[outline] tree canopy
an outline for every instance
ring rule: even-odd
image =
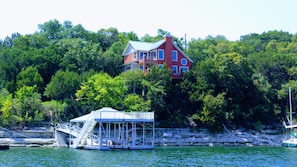
[[[286,120],[287,102],[287,91],[290,86],[296,95],[297,65],[297,35],[281,31],[270,31],[259,34],[255,33],[244,35],[237,41],[230,41],[221,35],[213,37],[209,36],[204,39],[194,38],[185,43],[182,38],[173,37],[175,44],[181,48],[188,56],[194,60],[191,70],[183,75],[181,80],[172,79],[164,63],[163,68],[155,67],[151,69],[149,74],[144,75],[141,70],[122,72],[123,58],[121,54],[129,40],[149,42],[154,42],[160,40],[169,32],[159,29],[156,36],[146,35],[140,38],[133,32],[120,32],[115,28],[100,29],[96,32],[87,31],[81,24],[74,25],[69,21],[60,22],[56,20],[51,20],[37,26],[40,30],[32,34],[22,35],[16,32],[10,36],[0,40],[0,126],[32,126],[40,124],[51,124],[61,121],[65,121],[105,106],[127,111],[154,111],[159,127],[183,127],[188,126],[194,121],[198,128],[206,127],[216,131],[222,130],[222,127],[232,127],[239,126],[249,128],[255,128],[259,125],[272,125]]]

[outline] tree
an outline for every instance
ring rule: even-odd
[[[192,117],[194,120],[198,120],[209,128],[213,131],[219,131],[223,130],[223,128],[222,123],[225,122],[226,118],[226,104],[227,104],[225,100],[225,94],[224,92],[219,94],[215,97],[210,93],[205,94],[202,99],[203,103],[202,111],[199,111],[192,116]]]
[[[1,112],[0,121],[0,125],[4,126],[13,125],[15,121],[14,118],[15,118],[13,114],[13,101],[12,94],[9,93],[6,89],[2,88],[1,90],[0,88],[0,114]]]
[[[142,80],[142,84],[144,87],[144,94],[143,94],[146,98],[146,100],[150,100],[151,102],[151,110],[155,112],[155,116],[157,121],[171,120],[172,118],[171,111],[169,111],[169,107],[168,109],[166,103],[166,98],[168,91],[172,88],[172,84],[171,82],[172,80],[171,75],[169,70],[167,68],[165,63],[162,68],[160,68],[156,66],[150,69],[150,73],[146,75],[144,80]]]
[[[139,70],[131,70],[121,73],[120,75],[124,80],[125,81],[128,92],[128,93],[142,95],[142,90],[143,92],[144,86],[142,84],[142,79],[143,81],[144,77],[143,71]]]
[[[59,64],[60,68],[60,69],[73,71],[77,71],[80,73],[87,71],[91,69],[98,71],[103,70],[99,68],[98,69],[98,64],[104,63],[105,62],[100,62],[98,53],[99,51],[99,45],[91,42],[84,42],[82,39],[78,38],[73,38],[69,39],[64,39],[60,40],[55,44],[58,48],[59,54],[62,56],[63,60],[62,58]]]
[[[194,79],[189,78],[185,80],[189,86],[188,88],[183,82],[183,86],[188,91],[191,101],[197,103],[198,115],[202,115],[206,116],[211,114],[210,120],[215,119],[215,122],[219,122],[223,124],[230,124],[241,125],[247,127],[253,126],[254,121],[260,119],[255,116],[259,110],[254,107],[264,103],[256,100],[260,98],[255,98],[255,95],[260,95],[258,90],[252,80],[253,71],[250,67],[247,60],[242,56],[237,53],[230,53],[228,54],[216,55],[212,58],[207,58],[201,62],[194,68],[193,75]],[[215,114],[208,104],[222,106],[226,106],[221,109],[225,111],[222,117],[220,112]],[[218,104],[212,104],[218,101]],[[222,98],[225,100],[218,100]],[[205,99],[211,100],[209,102]],[[220,104],[221,102],[226,104]],[[219,124],[213,124],[217,126]]]
[[[47,40],[57,40],[61,38],[63,36],[61,35],[62,29],[62,24],[60,24],[58,20],[54,19],[44,23],[45,24],[39,24],[38,27],[42,35],[43,35],[49,39]]]
[[[18,74],[17,79],[17,83],[16,81],[17,87],[17,89],[22,88],[24,86],[32,86],[36,85],[40,93],[42,89],[43,91],[44,84],[43,79],[39,73],[38,72],[37,68],[33,67],[34,66],[30,66],[24,69]]]
[[[26,125],[40,123],[43,119],[43,115],[41,111],[41,96],[38,92],[37,94],[37,90],[36,86],[22,86],[24,87],[18,89],[15,95],[16,107],[15,105],[16,110],[16,114],[19,119],[19,123],[23,124],[21,125]]]
[[[102,46],[103,51],[106,51],[113,43],[118,41],[118,37],[119,33],[117,29],[115,28],[110,28],[108,29],[100,29],[97,33],[99,37],[100,41],[100,46]]]
[[[79,90],[76,91],[76,95],[77,99],[76,99],[81,105],[83,109],[83,113],[100,108],[105,107],[111,107],[119,109],[123,108],[122,107],[122,100],[124,96],[127,91],[124,80],[120,76],[113,78],[107,74],[105,73],[98,73],[89,78],[86,82],[82,83]]]
[[[123,48],[120,43],[117,42],[115,43],[99,57],[99,62],[101,62],[103,67],[103,71],[104,71],[110,75],[114,77],[120,74],[122,69],[123,57],[121,56],[122,55],[115,52],[117,51],[113,49],[119,48]]]
[[[144,99],[138,95],[134,94],[130,94],[124,99],[123,106],[124,104],[124,109],[127,111],[149,111],[150,109],[151,102],[150,100],[144,101]]]
[[[64,111],[64,107],[67,105],[64,103],[62,103],[58,101],[54,100],[50,101],[47,101],[42,103],[42,109],[45,116],[48,120],[53,126],[57,123],[64,121],[66,121],[66,117]]]
[[[79,88],[80,81],[79,76],[77,73],[70,71],[63,71],[59,70],[54,76],[52,76],[51,82],[48,84],[47,85],[45,89],[45,93],[44,93],[46,97],[49,97],[56,100],[62,100],[66,98],[74,98],[76,90]]]

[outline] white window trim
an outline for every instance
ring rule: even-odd
[[[172,50],[172,61],[177,62],[178,60],[178,54],[177,50]],[[173,59],[173,55],[174,51],[176,54],[176,59]]]
[[[132,52],[132,58],[133,60],[137,60],[137,52]],[[134,58],[134,56],[135,56],[135,57]]]
[[[151,60],[157,60],[157,52],[158,51],[154,50],[150,52],[150,56]],[[155,53],[155,58],[153,58],[152,53]]]
[[[181,74],[182,72],[183,67],[185,69],[187,69],[186,73],[187,72],[189,71],[189,67],[185,66],[180,66],[179,70]]]
[[[175,74],[178,74],[179,73],[178,70],[178,66],[176,65],[172,65],[172,69],[171,69],[173,72],[173,68],[174,66],[176,70],[174,70],[176,71],[171,73]]]
[[[180,61],[183,66],[184,66],[188,64],[188,60],[186,58],[182,58]],[[184,59],[186,63],[182,63],[183,61]]]
[[[147,58],[148,52],[140,51],[139,51],[139,60],[141,60],[145,59],[143,58],[146,57],[147,60]],[[142,59],[140,59],[141,52],[143,54]],[[147,55],[145,56],[143,55]]]
[[[164,60],[165,58],[165,54],[164,49],[158,49],[158,57],[157,55],[158,59],[159,60]],[[163,59],[160,59],[159,54],[160,51],[164,52],[163,53]]]

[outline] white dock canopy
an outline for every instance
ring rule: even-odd
[[[73,130],[76,135],[72,135],[70,139],[70,148],[76,148],[99,149],[99,150],[106,149],[153,149],[154,147],[155,126],[154,119],[154,112],[131,112],[119,111],[109,107],[105,107],[98,110],[93,111],[89,114],[84,115],[80,117],[70,120],[71,124],[75,123],[77,124]],[[84,126],[80,126],[81,122]]]
[[[132,122],[154,122],[154,112],[131,112],[119,111],[109,107],[105,107],[98,110],[93,111],[89,114],[84,115],[80,117],[73,119],[70,120],[70,122],[83,122],[87,121],[90,116],[94,118],[91,118],[98,122],[102,121],[121,122],[125,121]]]

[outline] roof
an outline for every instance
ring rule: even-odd
[[[93,111],[90,113],[77,118],[71,119],[70,122],[84,122],[88,120],[90,118],[95,120],[99,122],[101,121],[120,122],[126,121],[127,122],[154,122],[154,112],[131,112],[119,111],[109,107],[105,107],[98,110]]]
[[[122,54],[123,56],[126,55],[126,54],[130,47],[131,47],[135,50],[142,51],[149,51],[153,50],[157,48],[164,43],[165,43],[165,40],[164,39],[153,43],[148,42],[134,41],[129,41],[127,45]]]
[[[151,43],[151,42],[132,41],[129,41],[126,47],[122,53],[122,56],[124,56],[131,53],[131,50],[140,51],[149,51],[153,50],[157,48],[163,44],[165,43],[165,39],[159,41]],[[193,60],[188,56],[173,42],[173,44],[178,51],[184,56],[192,63],[193,63]]]
[[[182,51],[174,42],[173,44],[178,51],[183,55],[192,63],[193,63],[193,60]]]

